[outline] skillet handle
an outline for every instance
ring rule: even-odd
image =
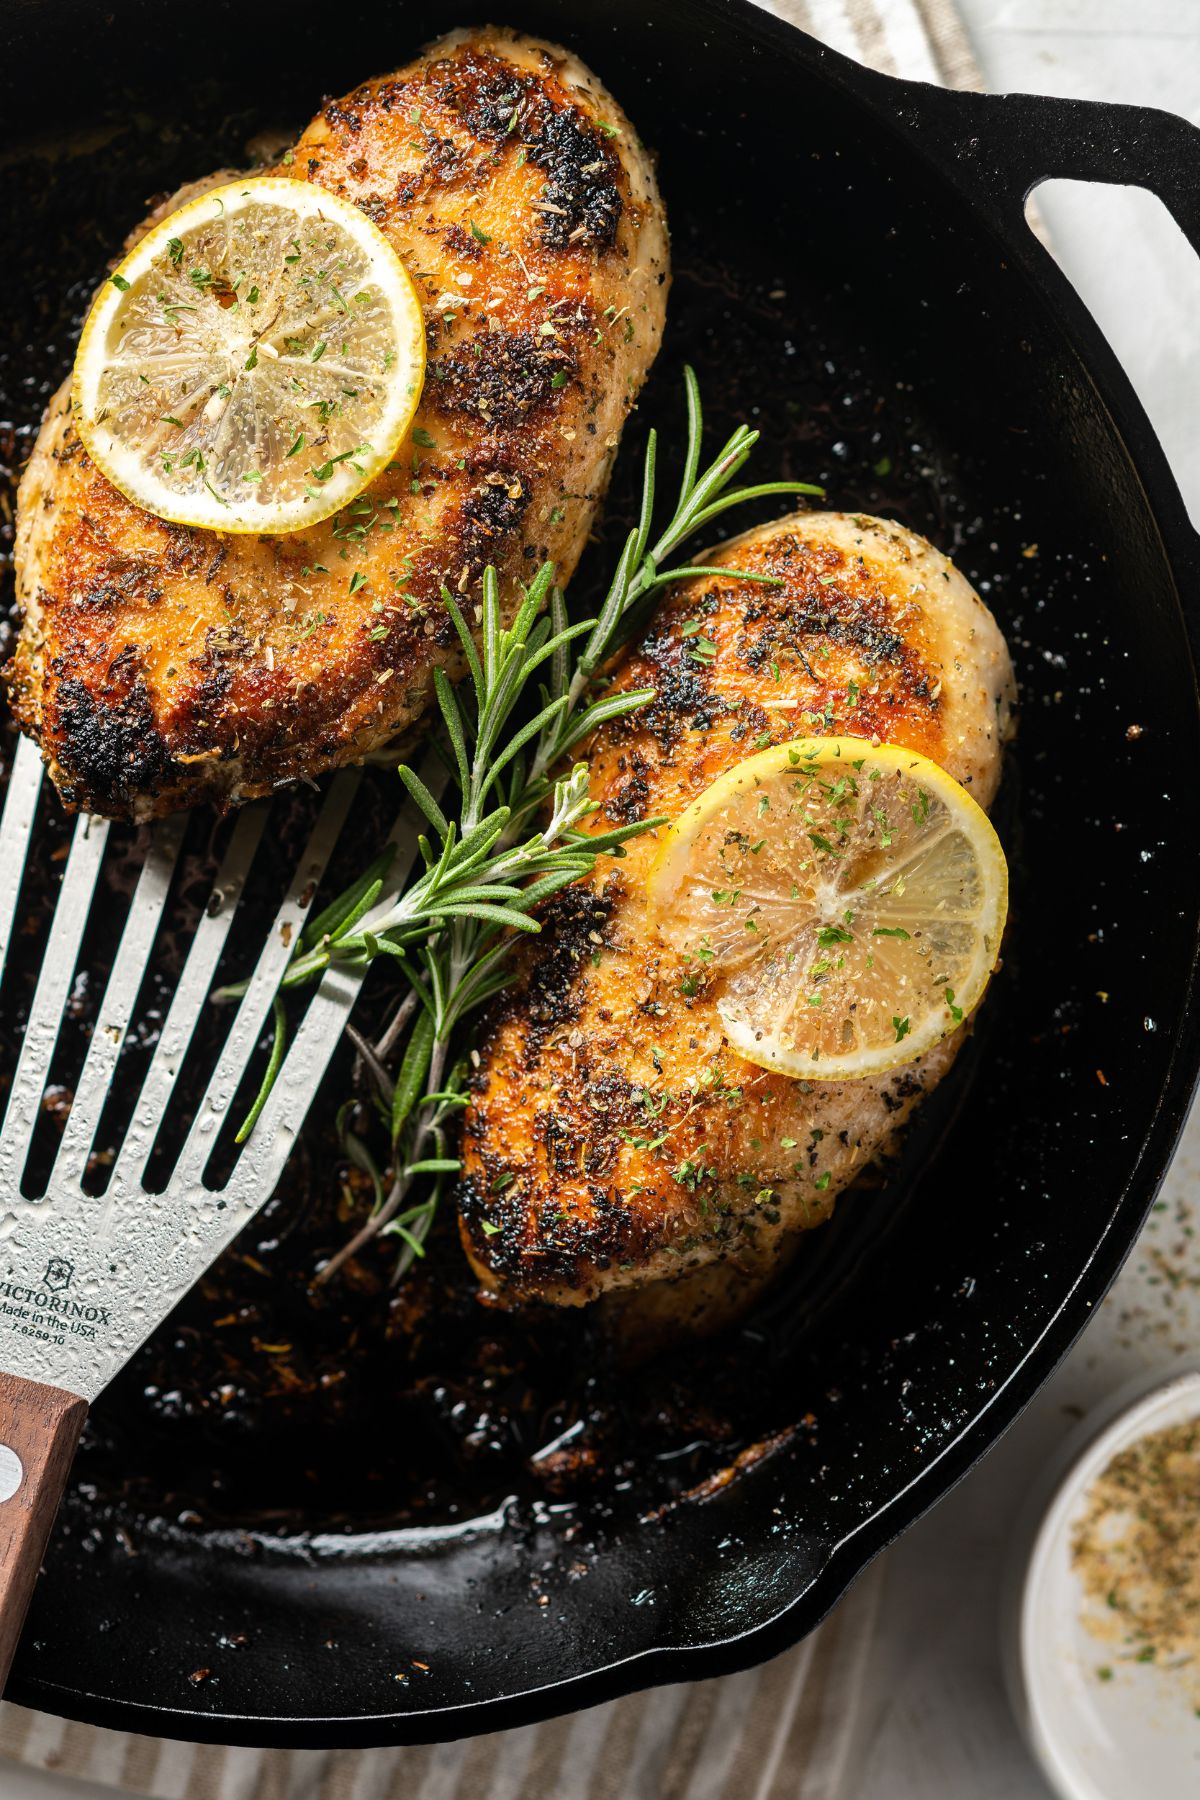
[[[64,1390],[0,1372],[0,1692],[5,1685],[88,1408],[84,1400]]]
[[[940,91],[939,125],[949,127],[951,142],[946,146],[1002,210],[1023,204],[1029,193],[1044,179],[1063,178],[1142,187],[1154,193],[1165,205],[1200,256],[1200,129],[1174,114],[1157,108],[1018,93],[990,94]]]

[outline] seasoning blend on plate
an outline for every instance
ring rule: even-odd
[[[1072,1562],[1087,1597],[1082,1619],[1090,1632],[1113,1651],[1110,1660],[1097,1665],[1097,1678],[1112,1681],[1121,1662],[1147,1663],[1181,1672],[1195,1710],[1200,1716],[1200,1419],[1192,1418],[1145,1434],[1115,1454],[1087,1492],[1083,1510],[1071,1538]]]

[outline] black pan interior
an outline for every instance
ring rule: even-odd
[[[531,1444],[414,1512],[406,1447],[378,1449],[406,1420],[378,1378],[357,1413],[316,1412],[274,1459],[243,1421],[180,1430],[144,1393],[183,1368],[210,1315],[185,1307],[98,1414],[37,1595],[10,1692],[26,1704],[177,1735],[303,1743],[448,1736],[764,1655],[813,1623],[871,1552],[949,1484],[1008,1418],[1078,1327],[1148,1206],[1189,1086],[1195,1046],[1184,1025],[1196,936],[1197,793],[1170,773],[1198,766],[1196,687],[1178,594],[1136,462],[1070,337],[1072,315],[1053,282],[1041,290],[932,163],[821,66],[810,45],[765,54],[747,9],[614,2],[592,13],[542,0],[508,21],[570,42],[614,89],[659,157],[677,265],[667,343],[629,437],[602,536],[611,544],[633,500],[636,446],[652,422],[677,446],[681,363],[696,364],[715,434],[745,417],[763,430],[759,473],[825,481],[833,505],[893,514],[951,551],[1000,617],[1019,667],[1023,721],[1001,813],[1016,878],[1011,936],[981,1031],[898,1177],[850,1200],[777,1296],[713,1355],[670,1366],[649,1404],[616,1404],[602,1478],[555,1493],[528,1476]],[[0,354],[0,457],[19,463],[48,391],[70,364],[72,320],[146,196],[239,156],[255,131],[303,124],[322,97],[403,60],[431,33],[465,21],[443,8],[350,9],[360,28],[330,30],[328,8],[210,4],[200,16],[154,6],[15,6],[0,5],[10,97],[0,224],[8,271]],[[55,123],[97,133],[86,155],[65,161],[48,139],[50,93]],[[680,1416],[701,1418],[710,1399],[716,1449],[669,1438]],[[699,1489],[722,1458],[768,1445],[730,1486]],[[582,571],[577,596],[603,572],[603,542]],[[272,1245],[288,1226],[287,1194],[269,1217]],[[649,1452],[659,1424],[677,1469]],[[578,1379],[594,1373],[576,1341]]]

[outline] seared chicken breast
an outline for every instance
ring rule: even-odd
[[[471,609],[483,568],[496,565],[508,595],[548,557],[567,580],[588,534],[627,417],[660,342],[669,269],[664,217],[650,162],[616,102],[569,52],[503,30],[483,29],[446,36],[406,67],[328,104],[271,172],[312,181],[357,204],[381,227],[413,276],[424,305],[429,353],[427,384],[410,440],[356,508],[290,537],[237,536],[168,524],[130,503],[91,463],[72,424],[69,385],[54,398],[20,488],[17,545],[18,594],[25,618],[7,682],[20,723],[36,738],[68,807],[142,819],[207,800],[230,805],[357,758],[414,723],[426,705],[438,665],[457,671],[456,639],[439,591],[444,583]]]
[[[509,1305],[535,1299],[569,1305],[641,1289],[643,1318],[723,1319],[776,1269],[799,1234],[826,1219],[839,1192],[888,1146],[913,1108],[952,1064],[964,1027],[914,1064],[859,1081],[803,1082],[761,1069],[730,1051],[712,990],[690,978],[679,953],[648,921],[644,887],[659,833],[633,839],[624,858],[556,897],[485,1048],[465,1126],[459,1223],[466,1249],[486,1292]],[[603,726],[587,748],[597,830],[647,817],[676,818],[715,778],[758,748],[807,735],[849,735],[893,742],[931,757],[987,807],[995,796],[1015,692],[1011,664],[997,623],[956,567],[923,538],[882,519],[817,512],[781,520],[699,559],[776,576],[773,588],[719,575],[696,578],[669,592],[643,638],[613,669],[614,688],[655,688],[646,709]]]

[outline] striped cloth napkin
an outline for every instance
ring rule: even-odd
[[[197,1746],[135,1736],[63,1721],[8,1705],[0,1708],[0,1752],[21,1761],[159,1800],[786,1800],[841,1800],[854,1792],[850,1770],[858,1695],[882,1579],[878,1560],[817,1633],[765,1666],[742,1674],[639,1694],[547,1723],[438,1746],[323,1752]]]
[[[883,1562],[875,1562],[817,1633],[766,1665],[737,1675],[634,1695],[561,1719],[463,1742],[426,1747],[323,1752],[197,1746],[102,1730],[0,1703],[0,1758],[81,1778],[149,1800],[852,1800],[856,1787],[853,1762],[861,1692],[883,1576]],[[883,72],[954,87],[983,85],[953,0],[759,0],[762,5],[834,48]]]

